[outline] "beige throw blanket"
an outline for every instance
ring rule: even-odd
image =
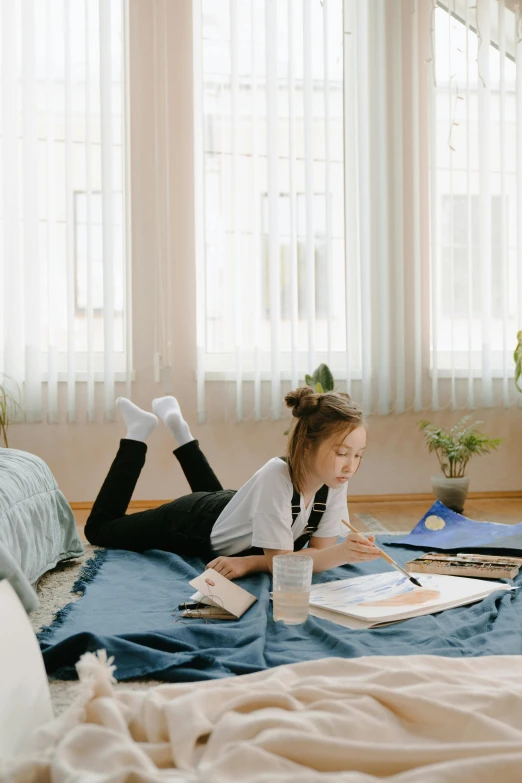
[[[384,779],[398,783],[513,783],[522,779],[522,656],[451,659],[431,656],[372,657],[347,660],[335,658],[286,666],[251,675],[201,683],[167,684],[141,691],[113,689],[110,664],[102,651],[98,657],[87,653],[78,665],[81,682],[76,703],[63,715],[32,736],[25,756],[13,762],[0,778],[11,783],[151,783],[155,781],[222,783],[339,783],[359,783]]]

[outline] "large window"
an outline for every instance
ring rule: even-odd
[[[251,394],[247,382],[254,381],[254,414],[262,412],[261,381],[270,381],[272,415],[278,416],[282,381],[297,384],[320,360],[329,362],[337,381],[360,399],[369,413],[513,403],[512,352],[522,320],[522,206],[518,197],[522,187],[521,121],[522,116],[520,12],[510,0],[375,0],[371,4],[362,0],[232,0],[228,4],[203,0],[196,18],[196,91],[201,91],[195,122],[202,122],[195,150],[201,152],[201,198],[198,216],[202,251],[198,254],[198,373],[200,409],[205,381],[220,378],[235,381],[237,418],[243,418],[243,392]]]
[[[265,377],[271,375],[274,332],[279,346],[281,378],[290,378],[294,351],[300,372],[308,371],[307,352],[312,339],[318,357],[338,354],[340,364],[346,349],[344,275],[343,67],[342,0],[266,3],[262,0],[231,2],[202,0],[201,62],[204,180],[204,215],[202,219],[205,259],[204,324],[205,371],[210,378],[236,371],[239,345],[244,377],[252,379],[257,371]]]
[[[515,47],[515,15],[500,3],[491,4],[489,20],[484,14],[487,4],[447,2],[434,11],[434,29],[436,68],[435,106],[432,127],[436,142],[432,161],[435,193],[432,215],[436,240],[433,257],[433,363],[441,373],[461,375],[470,371],[479,378],[487,371],[494,376],[512,375],[512,355],[521,316],[519,292],[522,288],[522,270],[517,259],[518,234],[517,217],[517,75]]]
[[[103,379],[106,386],[105,412],[110,414],[114,380],[128,376],[130,365],[128,330],[128,262],[126,246],[126,144],[125,55],[126,3],[121,0],[40,0],[11,0],[0,5],[2,91],[0,137],[0,289],[4,297],[0,307],[0,371],[19,385],[24,393],[23,407],[29,417],[38,418],[45,410],[43,400],[47,400],[50,419],[59,417],[57,383],[68,380],[68,414],[75,418],[75,385],[78,380],[88,381],[88,417],[94,417],[94,381]]]

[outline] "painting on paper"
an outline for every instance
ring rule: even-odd
[[[433,574],[417,574],[422,586],[417,588],[408,578],[394,571],[384,573],[313,585],[310,595],[310,605],[333,612],[337,612],[364,620],[388,621],[437,612],[449,608],[480,600],[496,590],[512,590],[511,586],[501,583],[485,582],[479,579]]]

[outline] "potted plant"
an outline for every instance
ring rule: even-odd
[[[332,373],[326,364],[322,363],[316,369],[312,375],[305,375],[305,381],[306,385],[311,387],[318,393],[322,393],[334,390],[334,381]]]
[[[21,411],[21,407],[18,401],[18,396],[16,391],[11,391],[8,385],[5,382],[0,384],[0,439],[8,448],[8,440],[7,433],[10,423],[15,419],[17,414]]]
[[[479,432],[475,427],[483,422],[478,421],[468,424],[471,416],[467,415],[462,418],[450,429],[445,430],[425,420],[419,422],[419,426],[425,437],[429,451],[436,453],[443,475],[431,477],[432,486],[435,497],[449,508],[460,513],[462,513],[469,486],[469,478],[464,475],[468,463],[473,456],[487,454],[498,448],[502,439],[492,439],[484,433]]]

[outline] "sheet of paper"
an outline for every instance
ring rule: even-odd
[[[196,591],[190,598],[190,603],[199,603],[204,605],[213,606],[217,605],[209,598],[199,591]]]
[[[210,599],[214,605],[224,609],[238,618],[258,599],[250,593],[212,569],[207,569],[203,574],[190,581],[190,585],[196,588],[205,597]]]
[[[325,619],[353,630],[366,630],[370,628],[374,625],[372,622],[364,621],[338,612],[334,612],[314,606],[309,606],[309,614],[320,619]]]
[[[443,575],[423,574],[420,578],[423,588],[417,588],[405,577],[395,571],[386,573],[320,584],[312,586],[309,604],[326,610],[338,612],[374,624],[432,613],[480,600],[496,590],[508,590],[516,589],[503,583]]]

